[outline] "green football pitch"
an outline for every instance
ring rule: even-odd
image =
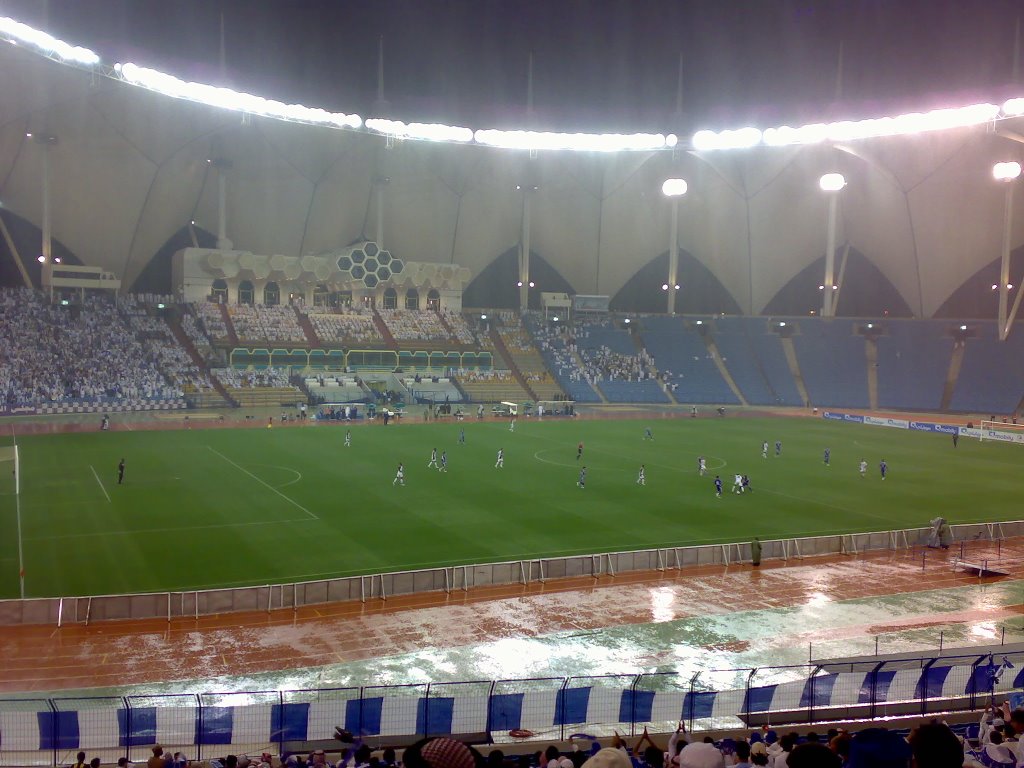
[[[83,595],[241,586],[448,565],[732,541],[921,526],[938,513],[957,523],[1016,519],[1022,454],[1019,446],[964,439],[955,449],[949,436],[801,418],[686,418],[670,420],[521,421],[513,434],[505,421],[355,426],[351,448],[343,447],[345,427],[100,432],[19,437],[21,494],[15,498],[10,471],[0,485],[0,597],[18,596],[19,543],[24,558],[26,596]],[[426,468],[433,447],[448,453],[448,473]],[[750,475],[751,494],[729,493],[734,472]],[[405,487],[392,485],[398,462],[405,463]],[[709,475],[697,476],[697,455],[706,456]],[[126,460],[125,484],[117,485],[117,463]],[[718,499],[712,483],[720,473],[726,492]],[[647,486],[636,485],[639,465],[646,464]],[[587,466],[586,489],[577,488],[578,470]],[[890,476],[882,482],[877,464],[886,459]],[[870,464],[866,479],[857,472],[862,456]],[[504,469],[495,469],[496,451],[504,448]],[[760,455],[763,440],[771,442],[767,460]],[[831,448],[831,466],[823,465],[824,448]],[[782,456],[774,457],[774,441],[782,440]],[[583,459],[576,461],[577,442],[584,441]],[[644,440],[644,427],[652,428],[654,440]],[[465,428],[466,444],[458,444],[460,426]]]

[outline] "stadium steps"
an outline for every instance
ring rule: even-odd
[[[295,311],[298,319],[299,324],[302,329],[308,343],[312,347],[320,347],[321,343],[317,336],[308,316],[304,313],[299,311],[297,307],[293,307],[293,311]]]
[[[804,404],[809,404],[810,401],[799,365],[794,345],[791,338],[780,338],[788,365],[801,398]]]
[[[373,318],[374,324],[388,349],[397,349],[398,345],[397,341],[392,334],[383,319],[375,309],[373,311]]]
[[[292,406],[306,399],[304,395],[292,385],[287,387],[233,387],[228,390],[229,395],[240,405],[245,407]]]
[[[540,399],[526,380],[518,366],[515,359],[506,346],[499,332],[492,326],[489,332],[490,338],[496,349],[506,361],[509,369],[520,386],[528,395],[534,401]]]
[[[965,350],[965,345],[963,341],[959,341],[954,344],[950,361],[949,369],[947,375],[940,408],[943,412],[949,409],[959,376]]]
[[[586,367],[582,359],[577,351],[573,350],[571,354],[577,366],[581,371],[585,371]],[[601,390],[599,386],[593,385],[591,387],[602,403],[607,403],[609,402]]]
[[[197,407],[213,407],[234,406],[238,405],[230,397],[227,391],[216,377],[210,375],[209,367],[198,352],[192,341],[184,331],[177,318],[167,318],[167,322],[173,336],[188,354],[195,365],[205,372],[222,402],[218,402],[210,393],[200,396],[193,395]]]
[[[224,323],[225,323],[228,333],[229,341],[231,345],[237,347],[239,344],[239,338],[237,334],[231,317],[226,305],[220,302],[218,305]]]
[[[724,361],[713,338],[710,333],[705,333],[703,337],[706,347],[711,357],[723,378],[730,388],[743,407],[750,405],[735,382]]]
[[[445,330],[449,338],[446,341],[446,343],[453,344],[457,344],[457,337],[453,329],[444,316],[439,310],[437,313],[440,323]]]
[[[635,348],[639,351],[647,351],[646,346],[640,333],[638,328],[630,328],[629,333]],[[675,397],[670,387],[662,383],[662,390],[669,399],[672,404],[678,405],[679,401]]]
[[[865,337],[865,349],[867,369],[867,374],[869,401],[870,408],[873,410],[878,410],[878,354],[877,339]]]

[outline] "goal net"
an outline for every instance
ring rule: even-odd
[[[995,441],[1013,443],[1024,444],[1024,424],[1005,423],[1000,421],[992,421],[982,420],[979,426],[979,439],[982,441]]]
[[[18,446],[0,446],[0,495],[20,495],[20,470]]]

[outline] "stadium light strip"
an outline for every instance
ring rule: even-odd
[[[131,63],[103,66],[98,55],[89,49],[73,45],[7,17],[0,17],[0,38],[60,63],[78,67],[171,97],[265,117],[352,130],[363,128],[369,132],[405,139],[482,145],[505,149],[537,151],[572,151],[595,152],[654,151],[675,148],[680,142],[675,134],[649,133],[624,134],[539,132],[523,130],[473,129],[466,127],[371,118],[363,122],[358,114],[336,113],[323,109],[282,102],[211,85],[185,81],[174,76]],[[1007,99],[1001,106],[987,103],[886,117],[810,124],[794,127],[785,125],[762,130],[752,127],[716,131],[703,129],[693,134],[687,149],[703,151],[803,145],[922,133],[987,124],[1000,119],[1024,115],[1024,97]]]
[[[359,128],[362,124],[361,116],[342,113],[333,113],[323,109],[285,103],[226,88],[186,81],[171,75],[131,63],[115,64],[114,70],[126,82],[169,96],[227,109],[288,120],[346,128]]]
[[[56,56],[59,60],[80,65],[91,66],[99,64],[100,58],[96,53],[86,48],[69,44],[41,31],[7,17],[0,17],[0,32],[9,42],[24,44],[30,48],[34,48],[46,56]]]

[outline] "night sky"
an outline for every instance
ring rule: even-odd
[[[0,0],[0,12],[97,51],[109,63],[129,60],[193,79],[219,83],[271,97],[370,116],[457,123],[474,127],[532,127],[571,130],[675,130],[772,125],[821,118],[856,118],[1022,95],[1024,88],[1012,89],[1014,29],[1024,4],[1021,0],[725,0],[710,1],[608,0],[597,2],[462,0],[340,0],[317,2],[310,0]],[[386,111],[375,109],[378,37],[384,35]],[[534,116],[526,110],[527,57],[534,51]],[[683,108],[681,120],[674,118],[679,55],[683,58]],[[226,31],[226,75],[221,74],[218,55],[222,14]],[[842,96],[835,99],[840,42],[844,48]]]

